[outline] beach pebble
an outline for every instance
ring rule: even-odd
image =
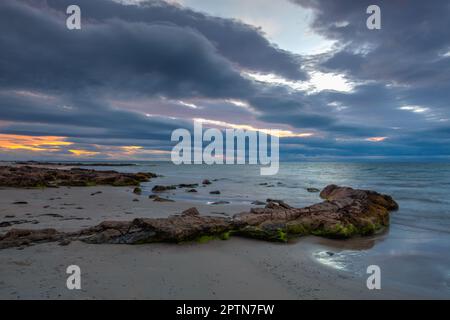
[[[13,202],[12,204],[17,205],[28,204],[28,202],[24,201],[15,201],[17,202]]]

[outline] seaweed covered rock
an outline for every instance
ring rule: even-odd
[[[187,213],[166,218],[162,218],[148,219],[149,218],[136,219],[131,222],[105,222],[95,227],[82,231],[79,235],[78,239],[88,243],[138,244],[158,242],[180,242],[196,240],[206,236],[213,237],[221,237],[233,229],[233,224],[231,220],[219,217],[200,216],[195,214],[192,209]]]
[[[367,190],[361,190],[330,185],[323,189],[320,195],[326,201],[304,208],[285,208],[285,206],[275,205],[267,206],[263,209],[252,209],[251,211],[235,215],[234,220],[244,226],[238,231],[240,235],[274,240],[285,241],[290,237],[310,234],[315,235],[334,238],[346,238],[357,235],[371,235],[389,225],[389,211],[398,209],[398,205],[390,196]]]
[[[28,246],[33,243],[53,242],[61,240],[65,235],[61,233],[54,229],[42,229],[38,230],[18,229],[12,229],[3,235],[0,235],[0,249],[12,247]]]
[[[0,186],[5,187],[28,188],[48,187],[69,186],[90,186],[101,185],[124,186],[136,186],[143,182],[150,181],[148,180],[157,176],[152,173],[121,173],[114,171],[100,171],[87,169],[75,168],[69,170],[57,169],[53,169],[41,167],[21,166],[14,167],[12,166],[0,166]]]

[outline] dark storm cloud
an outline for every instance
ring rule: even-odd
[[[34,105],[28,101],[26,107],[21,100],[4,94],[2,100],[4,107],[1,114],[4,120],[28,122],[45,122],[87,127],[100,127],[109,126],[111,135],[123,134],[127,137],[141,128],[139,137],[146,137],[145,130],[155,132],[162,130],[166,123],[159,127],[141,115],[111,108],[107,99],[135,99],[139,97],[167,96],[173,98],[236,98],[249,101],[262,115],[260,119],[269,122],[278,122],[303,127],[317,126],[327,131],[327,124],[336,123],[334,119],[312,112],[301,94],[293,95],[283,87],[272,88],[243,77],[230,61],[224,58],[216,47],[220,42],[218,38],[213,43],[204,35],[198,32],[204,29],[180,27],[172,16],[175,11],[179,20],[185,14],[185,21],[191,21],[193,12],[162,4],[138,6],[125,6],[106,1],[80,3],[85,21],[81,31],[69,31],[65,26],[65,15],[46,6],[40,1],[32,1],[33,6],[28,6],[21,2],[6,1],[1,4],[0,27],[8,32],[0,40],[3,49],[0,53],[0,84],[4,90],[34,90],[58,97],[58,101],[35,101]],[[221,41],[229,45],[235,40],[230,40],[235,31],[224,30]],[[227,20],[234,27],[253,32],[237,22]],[[204,17],[210,25],[215,19]],[[259,52],[263,49],[252,48],[251,52]],[[276,111],[284,116],[271,116]],[[272,60],[267,60],[265,65],[272,65]],[[49,2],[51,6],[63,2]],[[160,21],[154,21],[150,17],[158,17]],[[203,21],[199,15],[194,21]],[[132,131],[127,127],[134,122]],[[305,113],[300,117],[295,115],[301,112]],[[165,14],[168,9],[172,14]]]
[[[142,114],[112,108],[105,106],[103,101],[97,101],[93,98],[87,100],[76,98],[70,99],[71,105],[61,105],[69,100],[65,99],[61,101],[57,98],[18,97],[13,93],[0,93],[0,119],[8,121],[23,123],[20,125],[12,125],[0,131],[4,133],[39,135],[51,134],[72,137],[79,136],[83,137],[110,138],[145,140],[163,139],[168,140],[172,131],[181,126],[188,127],[192,124],[159,117],[147,117]]]
[[[63,136],[97,138],[97,142],[106,143],[102,139],[135,139],[141,141],[158,139],[168,141],[172,130],[181,127],[189,128],[191,124],[183,121],[159,117],[147,117],[142,114],[112,107],[109,100],[118,97],[122,99],[132,99],[143,96],[165,96],[180,97],[201,96],[220,98],[247,95],[253,91],[252,84],[249,80],[242,78],[229,61],[219,55],[213,45],[203,36],[194,30],[173,25],[136,23],[113,20],[103,23],[83,24],[83,31],[68,31],[65,25],[66,14],[59,15],[35,4],[43,4],[39,1],[31,1],[32,7],[26,3],[7,0],[0,3],[0,88],[0,119],[12,122],[0,129],[2,133],[42,135],[54,135],[56,131]]]
[[[287,78],[299,80],[306,78],[306,74],[300,69],[301,57],[276,47],[267,40],[261,30],[236,20],[224,19],[197,12],[178,6],[169,4],[162,1],[152,1],[142,2],[138,5],[130,5],[124,6],[109,0],[76,0],[46,0],[49,6],[63,13],[68,5],[76,3],[83,8],[83,16],[94,21],[105,21],[109,19],[119,19],[130,23],[143,22],[149,24],[162,23],[175,25],[182,28],[196,30],[208,39],[224,57],[243,68],[259,72],[275,73]]]
[[[141,94],[164,94],[173,96],[204,95],[214,97],[240,96],[251,91],[251,85],[234,70],[229,62],[216,53],[215,49],[204,37],[194,30],[161,24],[151,25],[114,20],[104,24],[85,24],[82,31],[69,31],[65,26],[65,18],[47,14],[42,10],[38,10],[10,1],[0,3],[0,28],[6,35],[0,38],[1,47],[0,56],[0,83],[1,87],[16,86],[48,90],[99,90],[107,93],[117,91]]]

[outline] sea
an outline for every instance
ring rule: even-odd
[[[217,201],[225,201],[231,204],[249,204],[254,201],[264,201],[268,198],[283,200],[292,206],[303,207],[322,201],[318,192],[308,192],[308,188],[321,189],[330,184],[373,190],[390,195],[399,203],[399,210],[391,213],[390,228],[383,233],[363,239],[337,240],[322,240],[317,250],[311,253],[313,259],[328,267],[363,276],[367,273],[367,266],[375,265],[380,267],[382,279],[381,283],[398,284],[427,297],[444,298],[450,299],[450,163],[387,163],[371,163],[293,162],[281,163],[278,174],[271,176],[261,176],[257,165],[176,165],[170,162],[136,162],[134,166],[106,167],[91,167],[98,170],[115,170],[123,172],[153,172],[163,176],[142,185],[144,194],[151,194],[155,185],[199,184],[196,193],[188,193],[184,188],[168,193],[169,198],[176,200],[186,200],[199,203],[210,204]],[[213,183],[205,188],[200,184],[206,178]],[[208,192],[219,189],[221,195],[212,195]],[[295,247],[302,239],[290,245]]]

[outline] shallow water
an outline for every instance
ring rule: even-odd
[[[397,282],[404,286],[411,286],[411,290],[422,290],[429,296],[450,298],[450,164],[432,163],[282,163],[278,174],[274,176],[259,176],[259,167],[244,165],[187,165],[177,166],[170,163],[141,163],[132,167],[103,168],[121,171],[151,171],[165,176],[143,184],[144,193],[150,194],[153,186],[157,184],[165,185],[185,183],[199,183],[198,193],[187,193],[184,188],[164,194],[173,199],[183,199],[206,203],[216,201],[248,204],[256,200],[263,201],[268,198],[281,199],[294,206],[305,206],[321,201],[317,193],[308,192],[306,188],[311,187],[321,189],[331,183],[372,190],[391,195],[399,203],[400,209],[391,215],[391,226],[386,233],[369,238],[344,241],[319,240],[322,250],[312,253],[313,258],[327,266],[362,275],[365,274],[367,266],[372,264],[379,265],[382,271],[382,281],[393,283]],[[212,180],[212,185],[204,187],[200,184],[203,179]],[[220,195],[208,194],[214,190],[220,190]]]

